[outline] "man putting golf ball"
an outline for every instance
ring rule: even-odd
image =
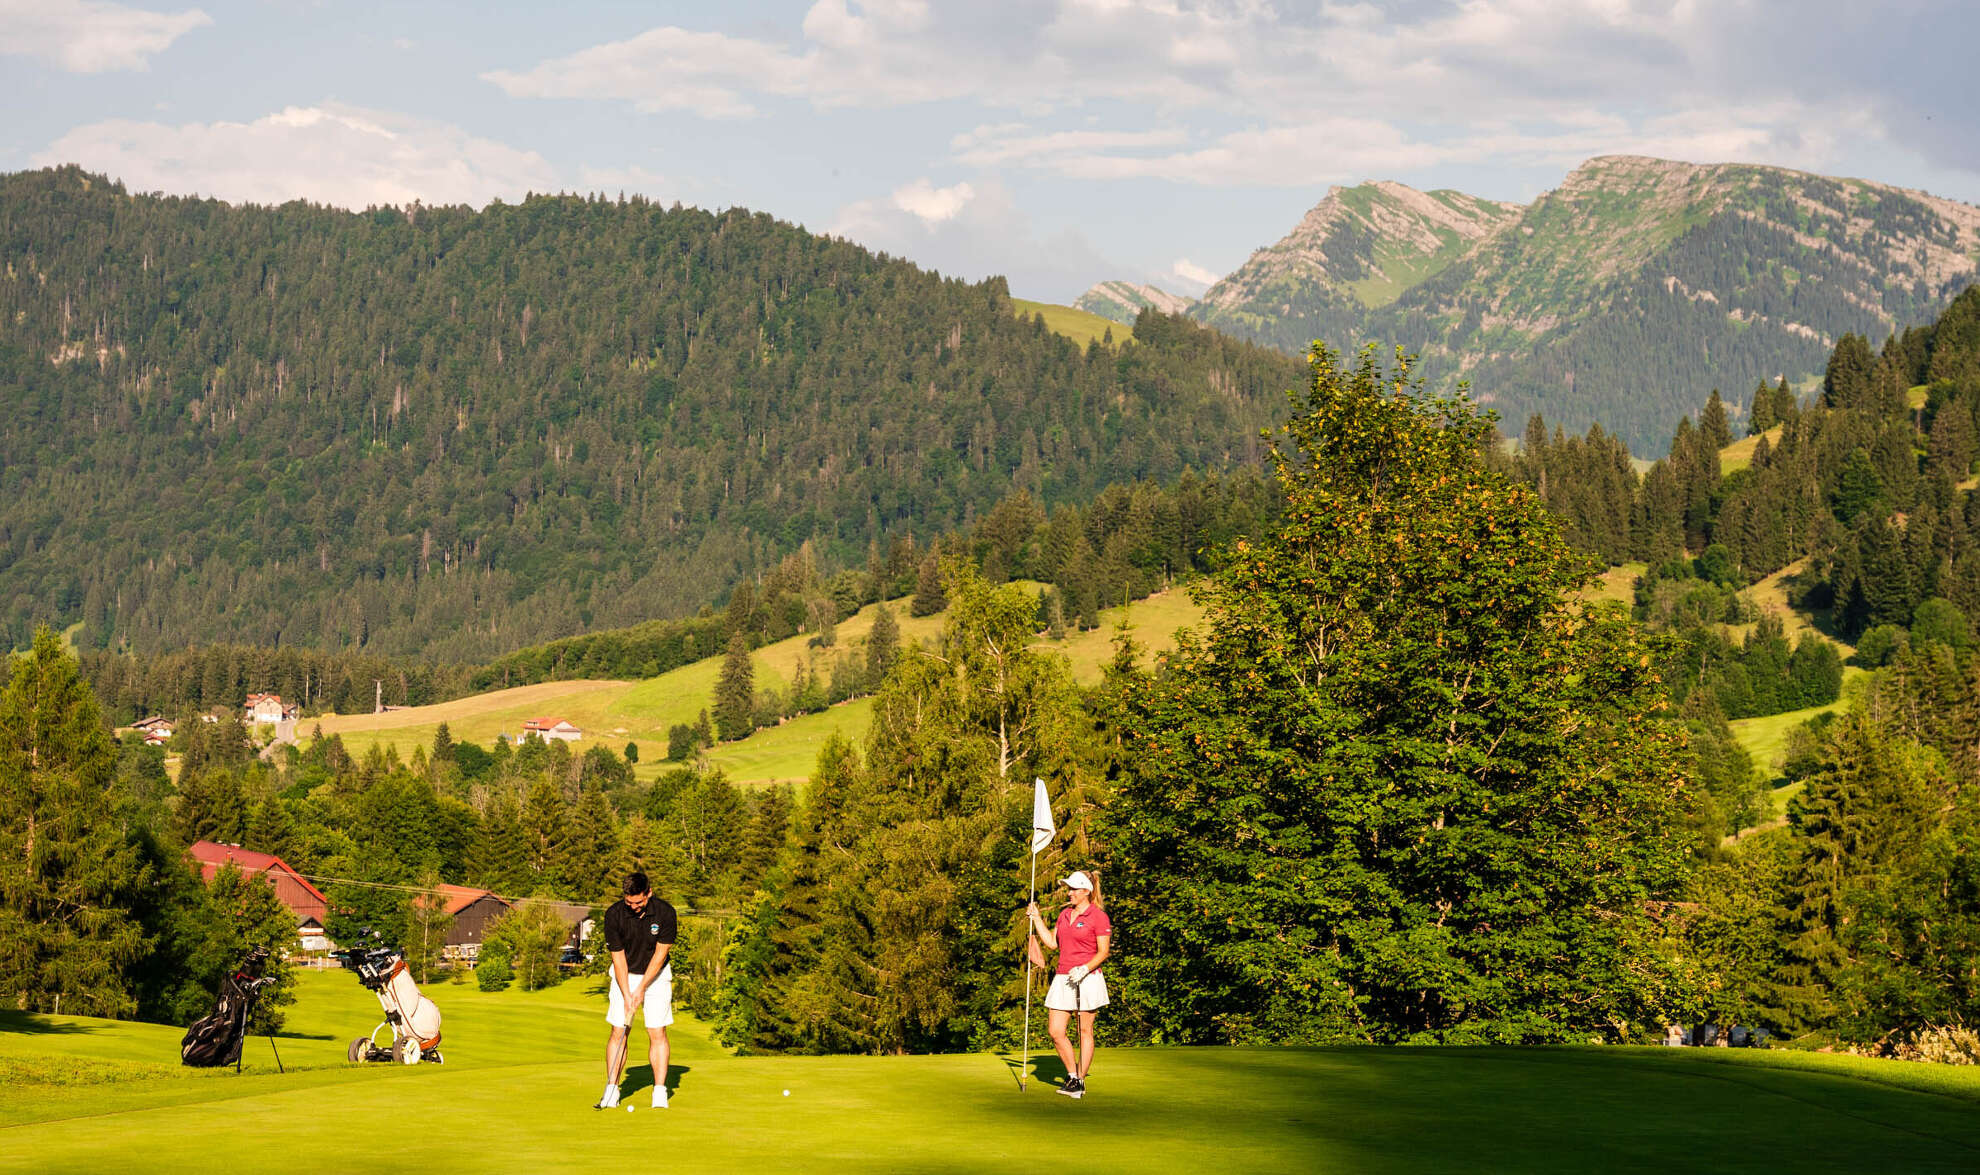
[[[1094,1031],[1095,1013],[1110,1001],[1101,968],[1110,953],[1111,923],[1103,909],[1094,900],[1094,885],[1086,873],[1077,870],[1062,881],[1071,898],[1059,915],[1054,928],[1047,929],[1036,901],[1026,908],[1035,932],[1046,946],[1058,952],[1056,971],[1045,998],[1050,1035],[1068,1076],[1058,1092],[1075,1099],[1082,1098],[1095,1051]],[[1079,1045],[1077,1056],[1067,1035],[1071,1016],[1078,1015]]]
[[[649,1054],[653,1075],[651,1103],[654,1108],[668,1107],[666,1084],[670,1054],[667,1027],[672,1023],[670,950],[676,939],[676,910],[667,902],[653,896],[646,874],[634,871],[624,881],[622,898],[607,910],[603,919],[606,944],[612,961],[608,984],[608,1080],[596,1109],[613,1109],[620,1104],[620,1084],[628,1056],[632,1013],[641,1012],[649,1039]]]

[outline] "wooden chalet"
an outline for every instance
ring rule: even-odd
[[[328,910],[326,896],[278,856],[245,849],[240,846],[200,840],[188,848],[188,854],[199,867],[202,880],[208,884],[221,869],[230,866],[245,874],[264,876],[274,888],[277,896],[296,916],[300,950],[323,951],[332,948],[324,929]]]

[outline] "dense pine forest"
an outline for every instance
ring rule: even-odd
[[[1278,495],[1261,474],[1243,467],[1229,476],[1186,473],[1171,485],[1111,484],[1085,505],[1066,504],[1048,510],[1026,491],[1017,490],[963,529],[919,544],[911,533],[870,544],[864,565],[834,568],[809,543],[735,586],[723,608],[705,605],[693,616],[596,631],[517,649],[482,665],[450,665],[350,651],[221,644],[144,655],[123,649],[83,649],[82,671],[112,722],[122,725],[149,714],[234,713],[248,692],[275,692],[299,705],[303,715],[366,712],[378,701],[395,706],[431,704],[472,693],[554,680],[649,678],[739,645],[746,650],[802,633],[836,664],[834,627],[868,602],[912,596],[910,607],[924,615],[942,609],[942,560],[964,558],[993,582],[1038,581],[1040,628],[1055,632],[1097,628],[1101,610],[1210,570],[1227,544],[1268,524],[1278,513]],[[800,706],[790,697],[765,704],[765,724],[870,691],[865,666],[848,665],[819,683],[816,696]]]
[[[872,544],[958,533],[1018,489],[1044,507],[1089,501],[1105,486],[1255,464],[1257,429],[1276,415],[1299,362],[1175,319],[1151,319],[1132,346],[1081,348],[1014,314],[1001,279],[970,285],[744,210],[713,213],[636,201],[541,196],[512,207],[379,209],[360,215],[297,203],[270,208],[134,193],[69,167],[0,178],[0,390],[10,407],[0,434],[0,634],[20,648],[36,624],[80,625],[78,645],[153,653],[217,643],[474,664],[547,640],[691,614],[808,542],[832,566],[861,566]]]

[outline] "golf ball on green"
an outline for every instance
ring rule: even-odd
[[[630,1104],[625,1107],[628,1113],[634,1112],[636,1106]]]
[[[789,1097],[791,1092],[787,1089],[782,1091],[782,1096]]]

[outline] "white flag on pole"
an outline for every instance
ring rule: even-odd
[[[1050,844],[1056,831],[1046,786],[1041,777],[1035,780],[1035,790],[1031,852],[1035,855]]]

